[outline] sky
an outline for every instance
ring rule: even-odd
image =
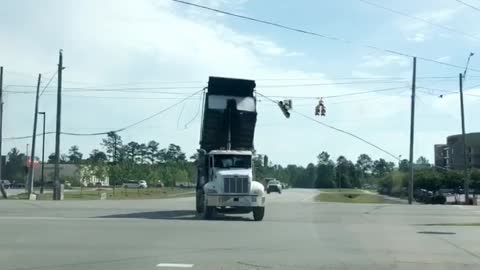
[[[479,53],[480,35],[476,26],[480,23],[480,12],[452,0],[431,1],[355,0],[323,1],[295,0],[190,0],[186,1],[269,21],[338,38],[333,40],[286,30],[177,3],[170,0],[103,1],[43,0],[4,0],[0,9],[0,65],[4,67],[4,102],[3,155],[15,146],[23,151],[32,139],[11,139],[32,134],[35,91],[38,73],[42,74],[41,90],[52,80],[40,98],[39,110],[46,112],[46,131],[55,131],[56,97],[58,52],[62,48],[64,58],[62,112],[62,132],[90,133],[110,131],[128,126],[187,98],[184,102],[157,116],[119,133],[124,143],[157,140],[162,148],[171,143],[179,144],[189,156],[199,148],[201,95],[188,96],[205,88],[209,76],[235,77],[256,80],[258,93],[278,101],[291,97],[294,111],[288,120],[271,100],[259,97],[255,145],[258,154],[267,154],[273,163],[305,165],[315,161],[318,154],[325,150],[335,159],[342,154],[353,161],[364,152],[376,159],[380,158],[395,161],[392,156],[351,136],[325,126],[321,123],[352,133],[380,147],[395,157],[408,158],[409,152],[412,58],[390,53],[391,50],[464,67],[470,52]],[[458,92],[458,75],[463,69],[418,59],[417,64],[417,90],[415,112],[415,158],[422,155],[433,162],[433,145],[445,142],[448,135],[461,133],[460,106]],[[467,132],[479,132],[479,122],[475,116],[480,114],[480,55],[473,55],[465,83],[465,120]],[[61,136],[61,149],[64,154],[71,145],[78,145],[85,158],[93,148],[102,149],[101,140],[104,136]],[[316,117],[313,110],[323,96],[327,111],[326,117]],[[46,135],[46,156],[54,151],[55,136]],[[391,90],[355,95],[335,96],[387,88]],[[407,15],[403,16],[370,4],[380,5]],[[37,139],[36,156],[40,155],[41,145]],[[317,120],[313,121],[294,112],[299,112]],[[469,0],[470,4],[480,6],[480,2]],[[41,116],[37,129],[41,133]]]

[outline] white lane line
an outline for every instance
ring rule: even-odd
[[[169,263],[160,263],[155,266],[157,267],[162,267],[179,268],[191,268],[195,265],[191,264],[185,264]]]
[[[303,199],[302,198],[302,202],[312,201],[317,194],[318,196],[318,193],[314,193],[316,194],[310,195],[307,197]]]

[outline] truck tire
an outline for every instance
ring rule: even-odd
[[[207,206],[206,205],[204,212],[204,219],[209,220],[213,219],[213,218],[215,214],[215,207]]]
[[[207,203],[206,198],[202,191],[203,202],[202,200],[203,211],[202,209],[203,214],[203,218],[206,220],[210,220],[214,218],[216,210],[216,207],[214,206],[208,206]]]
[[[265,207],[254,207],[253,210],[253,216],[255,221],[262,221],[264,216],[265,211]]]
[[[204,209],[204,205],[203,205],[205,198],[204,200],[203,192],[201,191],[197,191],[196,194],[196,210],[198,214],[200,214],[202,213]]]

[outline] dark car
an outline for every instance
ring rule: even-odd
[[[11,182],[8,180],[0,180],[0,183],[4,185],[2,186],[7,189],[11,187]]]

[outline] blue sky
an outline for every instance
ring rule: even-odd
[[[292,1],[198,0],[193,2],[353,41],[355,46],[288,31],[194,8],[164,0],[158,1],[3,1],[0,13],[0,35],[5,42],[0,43],[0,65],[4,65],[6,90],[5,103],[3,155],[14,146],[24,149],[29,140],[9,140],[8,137],[29,135],[32,131],[34,94],[12,93],[16,91],[34,91],[31,87],[13,87],[8,85],[35,85],[38,72],[43,73],[45,83],[54,73],[60,47],[64,50],[64,88],[62,130],[69,132],[98,132],[121,128],[161,110],[203,87],[209,75],[256,79],[259,93],[274,96],[304,96],[317,98],[293,100],[294,109],[312,116],[319,97],[394,87],[403,87],[397,90],[339,98],[326,98],[327,115],[319,121],[354,133],[396,155],[407,157],[409,140],[411,59],[365,48],[364,44],[408,53],[464,67],[469,52],[478,52],[480,36],[475,26],[480,22],[480,13],[453,0],[433,1],[370,1],[456,30],[449,31],[369,5],[359,0],[319,1]],[[315,162],[317,153],[327,151],[335,158],[342,154],[353,160],[363,152],[377,158],[393,159],[384,153],[349,136],[327,128],[298,115],[285,119],[277,107],[266,100],[260,100],[258,104],[259,115],[255,143],[258,153],[268,154],[273,162],[283,164],[305,164]],[[200,120],[197,114],[200,97],[195,96],[180,106],[120,134],[125,142],[156,140],[164,147],[171,143],[179,144],[189,155],[198,147]],[[417,101],[415,157],[423,155],[433,160],[433,144],[444,142],[446,136],[460,132],[459,95],[450,95],[438,99],[439,91],[429,91],[419,88]],[[418,60],[418,86],[456,91],[458,87],[458,73],[464,70]],[[466,127],[469,132],[480,131],[475,115],[479,115],[480,88],[468,89],[480,83],[479,72],[469,71],[465,84]],[[82,137],[62,136],[62,150],[76,143],[85,155],[99,145],[102,137]],[[54,80],[41,99],[40,110],[47,112],[47,131],[53,131],[55,110]],[[87,91],[73,88],[125,88],[130,87],[151,87],[152,91],[120,92]],[[48,136],[46,148],[47,155],[54,151],[54,136]],[[480,69],[479,54],[472,58],[470,67]],[[188,88],[166,90],[177,94],[160,94],[162,87],[184,87]],[[384,80],[376,83],[357,83],[367,79]],[[331,85],[302,86],[300,84],[327,84]],[[446,76],[443,80],[424,78]],[[393,83],[390,77],[404,79]]]

